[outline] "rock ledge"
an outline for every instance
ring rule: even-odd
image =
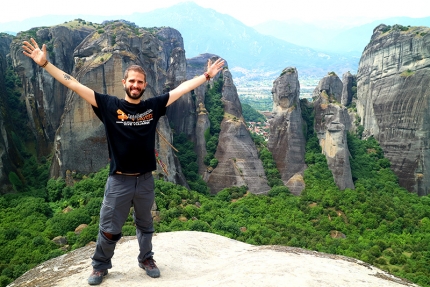
[[[113,261],[113,267],[100,286],[106,287],[129,286],[250,286],[347,286],[351,287],[360,286],[418,286],[403,279],[394,276],[375,267],[358,260],[342,256],[332,255],[296,248],[281,246],[255,246],[230,239],[215,234],[190,231],[173,232],[156,234],[153,239],[155,257],[162,276],[156,279],[150,278],[138,267],[137,262],[138,245],[135,237],[125,237],[118,243]],[[50,260],[29,271],[7,287],[30,286],[46,287],[87,286],[87,278],[92,270],[90,257],[94,249],[94,243],[61,256]]]

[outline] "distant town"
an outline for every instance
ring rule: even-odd
[[[261,136],[266,140],[264,141],[268,141],[269,135],[270,126],[269,121],[265,121],[267,122],[247,122],[248,131],[253,132]]]

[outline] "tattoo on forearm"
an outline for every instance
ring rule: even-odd
[[[67,74],[64,74],[64,79],[67,80],[71,80],[71,76]]]

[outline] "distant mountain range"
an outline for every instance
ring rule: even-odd
[[[108,20],[116,20],[122,19],[133,22],[142,27],[169,26],[178,30],[184,38],[184,43],[187,59],[203,53],[213,53],[225,58],[228,62],[235,78],[248,77],[273,80],[285,68],[291,66],[296,67],[301,78],[309,78],[318,79],[333,71],[340,75],[347,71],[356,72],[362,51],[369,40],[373,29],[377,24],[370,24],[354,28],[347,31],[332,31],[307,25],[298,25],[275,22],[260,25],[253,28],[245,25],[231,16],[219,13],[212,9],[203,8],[192,2],[185,2],[166,8],[158,9],[145,13],[135,13],[131,15],[110,16],[107,20],[105,16],[81,16],[83,15],[38,17],[19,22],[0,23],[0,31],[17,31],[27,30],[34,27],[55,25],[78,18],[98,23]]]

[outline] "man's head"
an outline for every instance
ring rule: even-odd
[[[139,100],[142,96],[145,90],[147,84],[146,81],[146,74],[144,70],[141,66],[137,65],[132,65],[126,69],[124,73],[124,77],[122,81],[123,83],[125,92],[128,97],[131,101],[135,101]]]

